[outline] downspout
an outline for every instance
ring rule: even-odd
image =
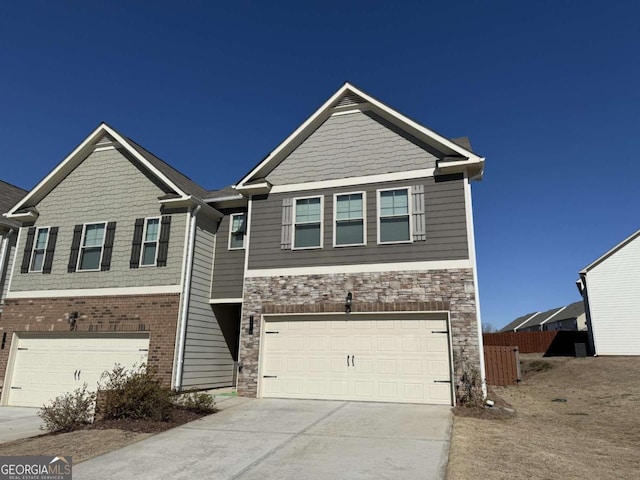
[[[3,239],[0,254],[0,280],[2,279],[5,272],[5,265],[7,262],[7,253],[9,249],[9,240],[15,230],[10,229],[7,234]],[[0,298],[0,313],[2,310],[2,303],[4,299]]]
[[[175,380],[174,388],[178,390],[182,384],[186,335],[187,319],[189,307],[191,282],[193,266],[193,259],[195,244],[195,239],[197,220],[197,215],[202,205],[198,205],[191,209],[190,228],[189,233],[185,275],[182,293],[182,306],[180,314],[180,329],[178,343],[178,352],[177,359],[178,363]]]

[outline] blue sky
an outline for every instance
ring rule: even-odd
[[[255,2],[93,2],[71,1],[55,2],[11,2],[3,6],[0,25],[0,179],[30,189],[104,120],[211,190],[231,184],[265,156],[347,80],[383,102],[448,137],[468,135],[475,150],[487,158],[485,178],[474,186],[474,208],[483,321],[498,327],[527,312],[546,309],[580,300],[574,282],[580,269],[640,227],[637,146],[640,121],[639,3],[634,1],[446,2]]]

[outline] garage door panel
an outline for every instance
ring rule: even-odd
[[[105,370],[111,370],[117,362],[128,369],[146,362],[149,344],[148,335],[119,335],[109,336],[105,335],[92,337],[80,335],[64,336],[46,334],[48,335],[18,337],[12,369],[11,378],[7,380],[10,387],[7,401],[8,405],[39,407],[65,392],[70,392],[87,383],[89,390],[95,390],[98,382]]]
[[[359,319],[355,316],[336,316],[334,321],[324,317],[322,321],[304,319],[267,321],[264,331],[278,331],[278,335],[265,335],[263,348],[261,396],[328,399],[451,404],[450,363],[448,336],[446,331],[447,321],[415,318],[399,319],[386,319],[381,315]],[[288,345],[289,336],[303,337],[304,349],[290,350],[281,346]],[[317,328],[321,324],[325,327]]]

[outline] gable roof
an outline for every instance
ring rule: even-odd
[[[470,142],[459,139],[457,143],[419,124],[379,101],[347,82],[336,92],[315,112],[244,177],[235,185],[238,190],[249,189],[251,182],[264,177],[268,174],[320,126],[332,113],[356,109],[366,109],[376,113],[396,126],[428,144],[436,146],[455,161],[446,162],[447,168],[468,169],[470,173],[470,177],[481,178],[484,166],[484,159],[465,147]],[[258,185],[263,188],[270,188],[268,184],[262,182]]]
[[[540,312],[530,313],[517,318],[498,331],[502,332],[511,332],[520,330],[527,328],[553,323],[564,320],[576,318],[584,313],[584,305],[582,301],[578,301],[565,306],[553,308],[544,312]]]
[[[591,263],[582,269],[579,273],[581,275],[585,275],[588,271],[592,269],[604,261],[612,255],[640,236],[640,230],[638,230],[608,251]]]
[[[168,189],[173,195],[164,196],[166,201],[192,201],[199,204],[203,204],[203,198],[208,194],[206,190],[138,144],[105,123],[101,123],[96,129],[61,162],[17,204],[5,215],[9,218],[19,218],[25,215],[33,215],[33,211],[29,211],[86,158],[93,150],[98,143],[108,139],[107,144],[115,145],[119,148],[124,148],[146,171]]]

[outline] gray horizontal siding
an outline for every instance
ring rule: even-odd
[[[251,233],[251,243],[249,251],[249,269],[278,268],[356,264],[468,259],[468,249],[463,179],[437,182],[432,178],[427,178],[339,188],[321,191],[272,194],[260,200],[254,198],[252,206]],[[377,245],[377,189],[409,186],[418,184],[425,185],[426,240],[409,244]],[[311,250],[280,250],[282,207],[282,199],[286,197],[300,197],[320,194],[324,195],[324,248]],[[367,246],[333,247],[333,195],[337,193],[365,191],[367,210]]]
[[[167,263],[166,267],[146,267],[130,269],[131,250],[135,219],[162,215],[158,197],[165,192],[133,164],[133,160],[117,149],[92,153],[44,198],[36,205],[39,215],[35,227],[59,227],[51,274],[33,273],[20,274],[20,262],[16,266],[11,287],[12,291],[150,286],[159,285],[179,285],[182,271],[185,232],[187,213],[172,213]],[[115,221],[116,227],[110,271],[68,273],[67,269],[75,224]],[[17,253],[19,262],[22,258],[27,236],[27,227],[23,227]]]
[[[426,144],[407,134],[372,112],[357,112],[344,115],[331,116],[271,172],[265,178],[274,185],[300,183],[349,177],[430,168],[434,167],[436,159],[443,155]]]
[[[216,241],[214,267],[211,295],[211,299],[232,298],[241,298],[242,294],[244,274],[245,250],[228,250],[229,236],[230,214],[243,212],[245,209],[229,209],[222,211],[225,215],[221,221],[216,234]]]
[[[233,385],[234,363],[233,354],[228,347],[218,321],[209,303],[209,296],[211,284],[212,263],[216,225],[214,221],[203,217],[198,217],[193,262],[193,266],[185,343],[182,384],[183,388],[215,388]]]

